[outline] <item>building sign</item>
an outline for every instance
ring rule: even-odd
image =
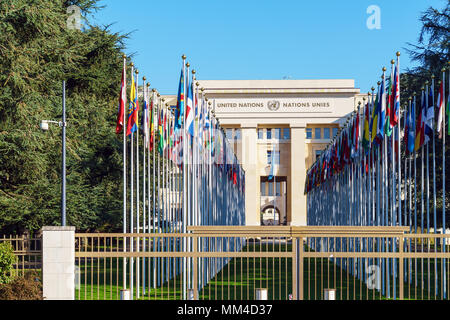
[[[307,113],[316,112],[326,112],[328,113],[333,112],[334,100],[329,98],[304,98],[288,99],[284,98],[276,99],[271,98],[263,99],[215,99],[215,111],[220,113],[221,112],[287,112],[303,112]]]

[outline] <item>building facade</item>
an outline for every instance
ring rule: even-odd
[[[359,89],[354,87],[354,80],[198,80],[200,88],[204,88],[203,92],[211,103],[211,108],[223,127],[227,137],[245,171],[245,199],[246,225],[288,225],[299,226],[306,225],[307,220],[305,186],[306,171],[314,162],[317,156],[328,144],[358,105],[358,101],[363,103],[367,96],[360,93]],[[168,103],[173,104],[174,96],[167,96]]]

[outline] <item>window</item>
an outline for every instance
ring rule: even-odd
[[[270,164],[272,163],[272,151],[267,151],[267,163]]]
[[[272,129],[266,129],[267,132],[266,139],[272,139]]]
[[[338,132],[338,128],[337,127],[333,127],[332,130],[332,134],[334,138]]]
[[[275,128],[274,131],[275,135],[275,139],[280,139],[281,137],[281,128]]]
[[[273,188],[273,182],[268,182],[268,196],[273,196],[274,191]]]
[[[324,128],[324,139],[330,139],[330,130],[331,132],[330,128]]]
[[[322,153],[322,150],[316,150],[315,155],[316,153],[316,158],[317,160]]]
[[[306,139],[312,139],[312,128],[306,128]]]
[[[226,131],[226,138],[231,141],[233,137],[233,129],[229,128],[227,128]]]
[[[235,140],[241,140],[241,132],[240,128],[236,128],[238,129],[235,129]]]
[[[288,140],[290,139],[290,128],[284,128],[283,131],[283,139]]]
[[[321,134],[321,128],[315,128],[315,134],[314,139],[322,139]]]
[[[265,182],[261,182],[260,184],[260,188],[261,196],[265,196],[267,195],[266,192],[266,184]]]
[[[281,194],[281,182],[276,182],[276,196],[280,196]]]
[[[258,129],[258,139],[263,139],[263,129]]]

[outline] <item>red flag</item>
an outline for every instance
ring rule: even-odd
[[[124,124],[124,113],[126,96],[125,77],[125,63],[122,71],[121,88],[119,99],[119,107],[116,126],[116,134],[120,133],[122,131]]]

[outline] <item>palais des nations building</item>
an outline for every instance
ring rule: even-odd
[[[306,171],[314,162],[316,158],[336,134],[339,127],[344,125],[348,117],[367,94],[360,94],[360,90],[354,87],[354,80],[197,80],[209,101],[213,101],[213,109],[226,133],[228,139],[245,171],[245,201],[246,225],[283,225],[302,226],[307,224],[306,196],[304,190]],[[176,104],[176,96],[163,96],[169,105]],[[272,161],[274,165],[274,178],[269,180]]]

